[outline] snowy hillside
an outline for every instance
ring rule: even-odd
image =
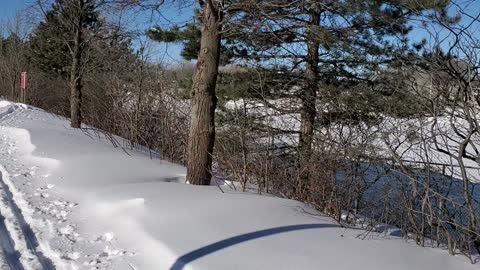
[[[222,269],[336,269],[402,270],[407,269],[479,269],[462,256],[450,257],[445,250],[419,247],[396,236],[395,232],[369,233],[359,230],[341,228],[331,219],[296,201],[234,191],[223,185],[224,194],[217,186],[202,187],[183,184],[185,168],[164,161],[154,160],[139,152],[113,147],[109,141],[92,132],[70,129],[67,121],[38,109],[19,104],[0,101],[0,156],[1,182],[0,219],[1,269],[135,269],[139,270]]]

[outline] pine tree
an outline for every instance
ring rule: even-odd
[[[217,105],[216,86],[221,48],[221,32],[223,27],[224,11],[224,0],[208,0],[199,2],[201,9],[202,26],[200,44],[200,49],[194,76],[192,90],[193,95],[192,100],[192,112],[191,123],[188,140],[187,153],[187,179],[191,184],[202,185],[209,185],[212,177],[212,159],[215,137],[215,110]]]
[[[357,0],[337,1],[315,1],[311,0],[301,1],[275,0],[262,1],[254,0],[228,0],[221,5],[224,13],[228,14],[228,20],[217,22],[217,27],[221,26],[223,30],[217,35],[224,38],[221,48],[230,57],[240,57],[247,61],[254,61],[262,67],[271,67],[277,62],[288,65],[294,77],[300,69],[304,74],[300,77],[303,86],[297,96],[301,101],[301,126],[299,131],[298,162],[299,171],[303,172],[298,180],[299,194],[308,186],[309,179],[307,166],[311,157],[317,114],[316,104],[318,100],[319,87],[322,81],[328,83],[350,80],[355,81],[365,81],[374,70],[409,50],[408,34],[412,27],[408,25],[410,18],[421,15],[425,10],[438,10],[443,15],[449,0],[435,1],[424,0],[400,1]],[[175,27],[166,30],[157,29],[149,33],[153,39],[166,42],[174,42],[183,41],[186,49],[183,54],[188,59],[195,58],[195,52],[201,52],[196,41],[200,40],[194,24],[183,28]],[[202,27],[201,37],[204,37],[208,16],[203,9],[199,20]],[[203,8],[219,1],[200,1]],[[216,80],[217,70],[213,71],[215,75],[210,78]],[[197,64],[198,71],[203,62]],[[289,74],[283,74],[287,79]]]
[[[54,72],[69,78],[70,92],[70,103],[71,127],[80,128],[82,120],[81,113],[82,91],[83,65],[85,64],[84,55],[90,40],[91,32],[98,28],[99,19],[96,10],[96,0],[56,0],[52,7],[45,15],[45,19],[34,32],[31,38],[31,42],[32,53],[31,57],[33,62],[46,72]]]
[[[29,43],[31,49],[30,51],[29,60],[40,69],[46,73],[54,74],[58,74],[66,78],[68,75],[68,68],[70,60],[69,44],[64,39],[64,35],[67,31],[60,22],[58,10],[54,9],[47,11],[44,22],[41,22],[31,35]]]
[[[166,29],[157,26],[147,31],[147,35],[153,40],[168,43],[182,43],[182,48],[181,55],[184,59],[189,61],[198,59],[200,48],[202,21],[200,10],[196,9],[194,11],[194,16],[192,21],[182,26],[174,25]],[[220,55],[220,64],[224,65],[229,63],[235,54],[232,47],[223,43],[228,41],[222,39]]]
[[[303,83],[297,96],[301,102],[298,153],[297,164],[299,172],[294,196],[302,197],[312,180],[310,176],[308,167],[311,158],[318,111],[316,107],[317,102],[322,99],[320,85],[349,81],[356,82],[367,81],[373,71],[406,54],[410,50],[407,36],[411,29],[408,23],[411,18],[432,10],[448,19],[445,10],[449,1],[445,0],[439,1],[420,0],[406,1],[351,0],[343,1],[315,1],[311,0],[301,1],[275,0],[262,1],[252,0],[231,0],[226,3],[230,17],[224,36],[228,36],[237,47],[243,47],[242,51],[248,51],[246,59],[256,61],[257,65],[267,68],[278,62],[288,66],[292,72],[282,75],[286,78],[295,77],[299,71],[304,72],[300,79]]]

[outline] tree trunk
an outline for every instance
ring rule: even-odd
[[[199,185],[209,185],[211,178],[212,158],[215,136],[215,126],[214,119],[217,100],[215,93],[216,82],[217,78],[220,53],[222,11],[220,9],[220,5],[219,1],[200,1],[202,8],[203,27],[201,35],[201,42],[200,51],[193,80],[192,99],[192,113],[187,152],[187,180],[190,184]],[[211,6],[217,2],[219,6]]]
[[[71,127],[76,128],[80,128],[82,120],[81,115],[82,87],[82,74],[81,69],[82,49],[83,35],[82,37],[83,14],[83,1],[79,1],[79,5],[80,5],[76,20],[75,27],[74,37],[71,54],[72,54],[72,64],[70,72],[70,103],[71,123]]]
[[[307,50],[305,78],[306,80],[305,86],[301,94],[302,109],[301,110],[301,123],[299,139],[299,155],[298,160],[299,176],[299,182],[297,186],[297,192],[302,193],[305,188],[307,188],[309,177],[308,166],[312,153],[312,146],[314,134],[314,129],[316,113],[316,100],[318,84],[319,47],[319,42],[311,38],[311,33],[315,32],[315,28],[319,26],[320,20],[320,12],[314,8],[310,12],[310,19],[308,29],[310,38],[307,41]]]

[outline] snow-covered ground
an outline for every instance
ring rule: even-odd
[[[139,270],[186,269],[327,269],[383,269],[479,269],[462,256],[449,256],[445,250],[419,247],[392,234],[369,233],[366,238],[363,230],[341,228],[330,218],[324,216],[300,202],[272,197],[234,191],[223,186],[224,194],[217,186],[201,187],[183,184],[185,169],[181,166],[158,160],[152,160],[142,153],[114,147],[106,139],[84,131],[71,129],[66,120],[32,107],[0,100],[0,168],[1,172],[0,207],[0,269],[135,269]]]
[[[370,156],[382,157],[388,160],[392,158],[392,150],[403,161],[408,165],[413,165],[419,167],[424,166],[428,162],[438,169],[444,167],[445,174],[461,180],[462,176],[458,161],[454,157],[458,156],[459,143],[464,139],[459,134],[467,134],[469,124],[459,116],[454,120],[448,115],[436,118],[428,117],[403,119],[384,116],[382,120],[378,125],[356,124],[336,124],[317,130],[318,136],[324,140],[342,145],[362,145],[369,144]],[[258,117],[257,121],[274,129],[287,131],[300,130],[301,117],[299,113],[285,113],[291,109],[299,106],[295,100],[287,99],[267,100],[271,107],[260,101],[239,99],[227,101],[224,105],[227,110],[244,112],[244,108],[248,115]],[[286,145],[295,147],[298,143],[298,134],[291,134],[287,132],[268,137],[258,138],[256,142],[275,145],[280,148]],[[480,158],[476,161],[466,158],[462,158],[469,181],[480,184]],[[466,151],[469,156],[477,157],[480,144],[480,135],[476,133],[471,137],[471,141],[467,146]],[[438,148],[449,151],[452,156],[438,150]],[[455,124],[456,131],[451,123]]]

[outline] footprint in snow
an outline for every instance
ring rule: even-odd
[[[80,257],[80,253],[78,252],[69,252],[71,253],[63,254],[62,257],[63,259],[75,261],[79,259]]]
[[[93,241],[90,242],[111,242],[114,238],[114,234],[112,232],[108,232],[98,237]]]
[[[62,236],[66,237],[68,239],[73,242],[77,242],[83,240],[83,238],[76,232],[76,228],[75,227],[71,225],[68,225],[59,229],[58,230],[59,235]]]
[[[63,209],[66,208],[72,208],[78,205],[77,203],[65,201],[55,200],[54,202],[53,200],[53,205],[59,207]]]
[[[35,174],[35,172],[31,171],[33,172],[25,172],[21,174],[22,176],[27,177],[34,176]]]

